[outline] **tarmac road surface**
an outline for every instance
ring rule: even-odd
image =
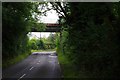
[[[25,59],[18,63],[2,71],[2,76],[3,80],[6,79],[17,80],[28,79],[26,80],[31,79],[37,79],[41,80],[41,78],[57,78],[55,79],[61,78],[61,71],[59,63],[57,57],[56,52],[52,51],[54,52],[35,52],[33,53]]]

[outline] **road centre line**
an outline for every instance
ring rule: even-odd
[[[31,70],[35,67],[32,67],[28,70]]]
[[[27,74],[23,74],[18,80],[19,80],[25,76]]]

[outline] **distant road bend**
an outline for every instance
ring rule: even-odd
[[[16,80],[29,79],[27,78],[32,79],[47,78],[61,78],[61,71],[60,66],[58,61],[57,56],[55,51],[51,52],[36,52],[32,53],[32,54],[22,61],[12,66],[7,69],[3,70],[2,74],[3,80],[6,79],[14,79]]]

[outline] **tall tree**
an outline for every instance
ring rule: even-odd
[[[82,70],[83,68],[88,71],[95,72],[95,71],[99,71],[98,75],[103,74],[100,76],[109,76],[113,77],[118,76],[119,72],[119,64],[115,64],[118,63],[119,63],[119,58],[117,57],[119,54],[119,41],[118,43],[119,37],[118,39],[119,27],[116,25],[119,25],[118,20],[119,22],[120,18],[118,18],[120,14],[119,11],[119,3],[79,3],[73,2],[75,3],[65,3],[68,4],[67,6],[63,6],[64,3],[52,3],[53,6],[56,11],[62,15],[65,20],[64,22],[63,29],[62,34],[63,32],[62,39],[60,45],[65,45],[65,53],[71,61],[72,62],[78,66],[78,70],[81,67]],[[65,13],[64,10],[67,9],[67,10]],[[115,70],[112,69],[116,67],[116,70],[114,69]],[[104,75],[104,72],[106,72],[106,75]],[[66,30],[66,26],[67,24],[67,28]]]
[[[39,3],[29,2],[3,2],[2,5],[2,14],[3,18],[2,16],[3,26],[3,39],[2,37],[3,45],[3,59],[6,60],[10,58],[12,58],[17,55],[19,55],[26,52],[26,51],[30,51],[27,44],[28,44],[28,39],[27,34],[30,30],[33,24],[37,22],[37,21],[36,17],[34,17],[36,13],[37,16],[38,12],[37,14]]]

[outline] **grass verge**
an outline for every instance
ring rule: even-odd
[[[3,69],[8,67],[19,62],[20,61],[24,59],[28,56],[30,55],[28,53],[24,53],[26,54],[19,55],[11,59],[3,60],[2,63],[2,67]]]
[[[64,55],[61,53],[58,54],[58,59],[61,67],[63,78],[78,78],[78,72],[75,66],[75,65],[72,64],[70,60],[68,60],[68,58]]]
[[[60,53],[58,53],[58,59],[60,64],[63,77],[63,78],[68,79],[66,78],[78,79],[82,78],[80,79],[85,78],[89,78],[87,74],[86,76],[86,73],[81,71],[80,69],[76,69],[78,68],[72,63],[73,62],[69,60],[64,54]]]

